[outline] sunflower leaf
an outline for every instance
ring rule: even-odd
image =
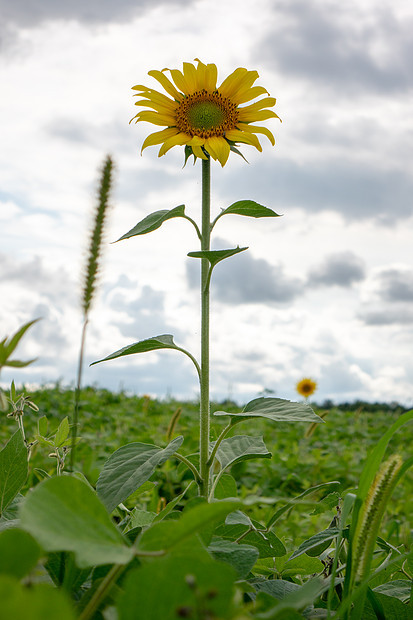
[[[316,415],[309,405],[305,403],[296,403],[285,399],[275,398],[265,398],[261,397],[253,400],[248,403],[241,412],[236,413],[221,411],[214,412],[214,416],[230,416],[232,425],[236,424],[246,419],[263,418],[279,422],[316,422],[320,423],[325,422],[317,415]]]
[[[169,334],[164,334],[146,339],[124,347],[122,349],[118,350],[104,358],[96,361],[89,365],[94,365],[101,362],[137,353],[147,352],[162,349],[170,349],[183,350],[176,346],[173,340],[173,336]]]
[[[116,242],[136,236],[146,234],[160,228],[163,223],[169,219],[180,217],[185,217],[185,205],[180,205],[170,210],[159,210],[147,216],[134,227],[125,234],[119,238]]]
[[[210,250],[189,252],[188,255],[189,257],[200,258],[206,258],[210,263],[213,268],[218,262],[219,262],[236,254],[248,249],[248,247],[236,248],[220,250]]]
[[[251,217],[257,218],[270,217],[280,217],[280,215],[273,211],[273,210],[251,200],[241,200],[234,203],[222,211],[220,215],[221,216],[228,214],[234,214]]]

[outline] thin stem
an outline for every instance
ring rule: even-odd
[[[182,455],[178,453],[175,453],[174,456],[180,461],[186,465],[192,472],[194,474],[195,480],[198,485],[201,481],[201,478],[198,470],[195,465],[192,464],[187,458]]]
[[[196,233],[200,241],[202,242],[202,236],[198,226],[194,220],[190,217],[186,215],[182,215],[182,218],[187,220],[192,223],[196,231]]]
[[[73,471],[75,460],[75,450],[77,435],[79,412],[79,406],[81,385],[83,366],[83,361],[86,337],[86,333],[88,322],[88,314],[86,313],[85,315],[82,329],[81,340],[78,363],[77,382],[75,393],[74,420],[73,418],[70,464],[70,469]]]
[[[225,437],[231,429],[233,425],[230,422],[221,432],[216,441],[213,449],[207,463],[208,466],[211,467],[220,444]]]
[[[115,581],[126,567],[126,565],[116,565],[115,563],[100,584],[89,601],[88,603],[79,616],[79,620],[90,620],[102,602]]]
[[[201,477],[200,494],[208,499],[209,481],[209,468],[208,464],[209,454],[210,419],[209,382],[209,268],[209,261],[205,258],[201,258],[201,369],[200,392],[200,471]],[[202,226],[201,251],[209,251],[210,247],[210,158],[206,160],[202,160]]]

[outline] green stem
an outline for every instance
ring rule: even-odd
[[[231,429],[232,429],[233,426],[230,422],[221,432],[215,443],[214,447],[208,460],[208,466],[211,467],[218,449],[222,441]]]
[[[209,272],[209,261],[205,258],[201,258],[201,366],[200,389],[200,473],[202,481],[200,487],[200,494],[208,499],[209,485],[209,467],[208,463],[209,455],[210,415],[209,386]],[[202,208],[201,251],[210,251],[210,233],[211,229],[210,218],[210,158],[202,161]]]
[[[83,362],[86,338],[86,334],[88,322],[88,315],[87,312],[84,316],[84,320],[82,330],[78,362],[77,381],[75,393],[75,399],[74,414],[72,430],[72,436],[70,460],[70,469],[72,472],[75,464],[75,452],[78,428],[79,408],[81,386],[83,367]]]
[[[100,584],[87,604],[79,616],[79,620],[89,620],[91,619],[102,602],[107,595],[109,590],[119,576],[125,569],[127,565],[116,565],[115,563]]]
[[[175,453],[174,456],[191,470],[194,475],[196,483],[200,485],[201,481],[200,475],[195,465],[192,464],[187,458],[182,455],[178,453]]]

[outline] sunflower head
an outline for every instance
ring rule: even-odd
[[[262,151],[261,145],[256,134],[264,134],[274,146],[275,140],[273,134],[265,127],[252,124],[272,118],[279,118],[277,114],[268,108],[273,107],[276,102],[262,86],[254,86],[259,73],[239,67],[217,87],[217,68],[215,64],[205,64],[196,58],[197,66],[191,63],[183,63],[183,72],[176,69],[153,70],[148,73],[164,88],[165,94],[145,86],[137,85],[133,87],[138,98],[135,105],[145,108],[133,117],[134,122],[145,121],[164,128],[149,135],[143,143],[142,150],[148,146],[160,145],[159,156],[163,155],[175,145],[185,146],[187,155],[192,154],[195,158],[208,159],[209,156],[218,161],[224,166],[231,150],[238,153],[235,144],[242,143],[249,144]],[[169,71],[171,79],[165,74]]]
[[[299,381],[296,385],[296,389],[298,393],[299,394],[304,397],[307,398],[312,395],[315,391],[317,387],[317,383],[311,379],[309,378],[303,378],[303,379]]]

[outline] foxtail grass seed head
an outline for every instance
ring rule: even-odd
[[[147,146],[161,145],[158,156],[162,156],[174,146],[184,146],[187,152],[196,158],[218,160],[223,167],[226,163],[231,150],[240,154],[235,145],[239,143],[251,145],[261,152],[262,148],[256,134],[265,135],[271,143],[275,144],[274,136],[268,128],[253,124],[272,118],[281,120],[275,112],[269,109],[276,104],[276,98],[270,97],[267,90],[261,86],[252,86],[260,75],[255,71],[250,71],[244,68],[238,68],[217,86],[217,68],[215,64],[205,64],[196,58],[197,66],[184,61],[182,72],[176,69],[151,70],[148,74],[162,86],[167,95],[149,87],[138,85],[132,87],[139,99],[134,104],[148,109],[138,112],[131,120],[137,122],[144,121],[166,128],[148,135],[142,146],[142,152]],[[166,72],[170,72],[171,80],[167,77]]]
[[[361,581],[368,572],[381,520],[397,480],[397,475],[403,463],[400,455],[394,455],[383,463],[376,476],[369,490],[366,498],[359,515],[359,525],[356,530],[354,540],[353,573],[357,581]]]
[[[82,307],[85,318],[88,314],[93,300],[96,287],[96,282],[99,269],[99,262],[101,257],[104,226],[107,214],[112,186],[113,162],[110,156],[107,156],[102,169],[98,192],[98,199],[93,218],[93,227],[90,239],[84,283],[82,302]]]

